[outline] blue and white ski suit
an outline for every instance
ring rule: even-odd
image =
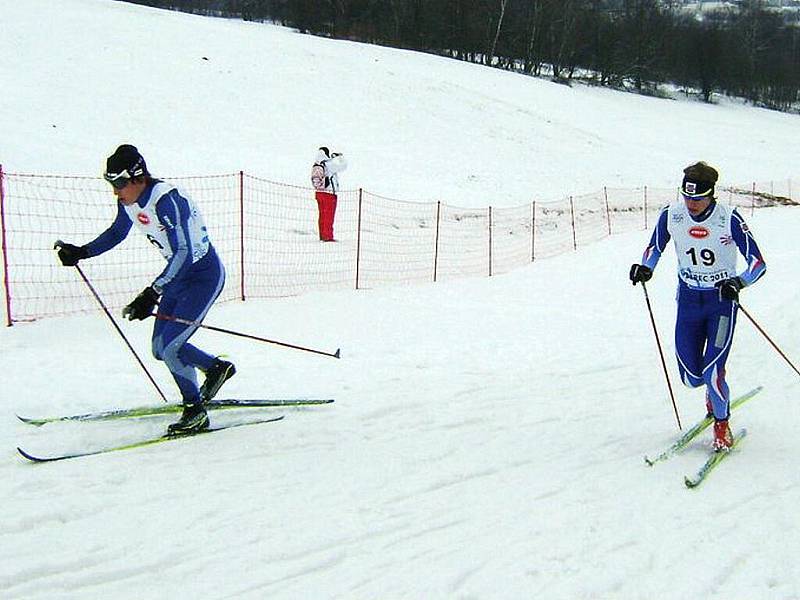
[[[678,262],[677,316],[675,331],[675,344],[678,367],[683,383],[692,388],[705,384],[715,417],[719,419],[727,419],[729,414],[729,389],[725,379],[725,364],[731,347],[737,312],[737,303],[722,299],[715,284],[738,275],[745,287],[751,285],[765,273],[766,265],[756,243],[745,222],[736,209],[712,201],[708,208],[696,217],[691,215],[683,201],[663,208],[641,263],[654,270],[669,240],[673,240]],[[737,260],[740,253],[746,260],[746,268],[737,274]]]
[[[173,186],[158,180],[151,180],[133,205],[126,206],[119,202],[116,218],[109,228],[85,246],[90,258],[106,252],[124,240],[134,224],[141,230],[167,261],[166,267],[152,283],[152,287],[161,294],[158,312],[195,323],[190,325],[159,319],[155,321],[152,337],[152,352],[157,359],[165,362],[180,390],[184,404],[199,401],[199,392],[196,369],[207,370],[216,361],[214,357],[189,344],[188,340],[195,331],[222,290],[225,280],[225,270],[209,238],[203,219],[192,200]]]

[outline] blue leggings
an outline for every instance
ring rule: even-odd
[[[718,419],[727,419],[729,415],[729,389],[725,379],[725,364],[731,347],[736,320],[736,306],[734,302],[720,299],[718,290],[692,290],[680,285],[678,293],[678,307],[675,334],[676,357],[681,378],[684,384],[694,388],[705,384],[713,409],[714,416]]]
[[[164,362],[171,373],[181,393],[183,403],[191,403],[199,401],[199,391],[196,368],[206,371],[216,361],[214,357],[188,343],[188,339],[192,336],[222,290],[225,280],[225,270],[214,252],[194,265],[197,269],[165,287],[158,309],[158,313],[192,321],[193,326],[167,320],[157,319],[154,326],[152,338],[152,351],[155,358]]]

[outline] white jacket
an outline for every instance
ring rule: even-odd
[[[347,168],[347,162],[343,155],[339,153],[334,153],[328,158],[323,151],[319,151],[316,161],[312,168],[311,178],[312,184],[316,190],[336,194],[339,189],[338,174]]]

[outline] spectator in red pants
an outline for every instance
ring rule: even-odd
[[[334,241],[333,226],[337,202],[337,194],[339,187],[338,174],[347,167],[346,161],[341,153],[331,153],[327,147],[320,147],[314,164],[312,168],[311,177],[312,184],[315,189],[315,195],[318,206],[319,213],[318,224],[320,241]]]

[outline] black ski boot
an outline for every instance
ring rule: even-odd
[[[235,366],[230,362],[217,358],[211,367],[205,373],[205,380],[200,389],[200,396],[203,403],[210,401],[214,397],[225,382],[232,377],[236,372]]]
[[[201,403],[194,403],[192,404],[184,404],[182,415],[178,421],[169,425],[167,432],[168,435],[180,435],[202,431],[209,427],[209,419],[205,409]]]

